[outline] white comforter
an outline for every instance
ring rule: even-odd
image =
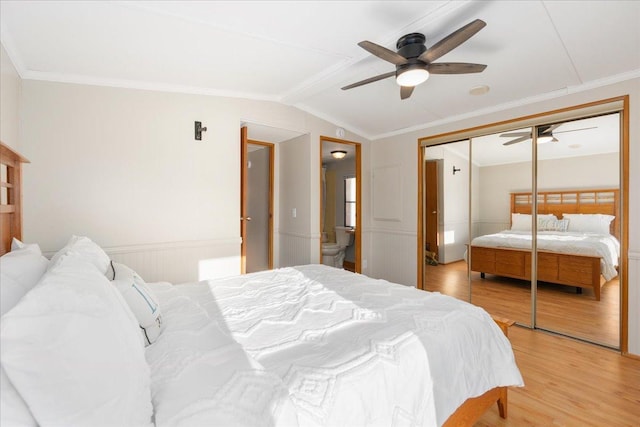
[[[472,305],[441,294],[426,292],[320,265],[308,265],[185,285],[156,284],[151,287],[160,300],[165,326],[157,342],[146,349],[152,373],[152,391],[156,425],[331,425],[418,425],[433,426],[442,424],[463,401],[497,386],[523,384],[509,342],[486,312]]]
[[[614,236],[591,233],[565,232],[560,233],[554,232],[538,232],[537,247],[541,250],[563,253],[596,256],[601,257],[601,273],[607,281],[617,276],[617,268],[620,251],[620,244]],[[521,249],[531,249],[532,236],[530,232],[506,230],[499,233],[481,236],[474,239],[470,242],[473,246],[514,248]]]

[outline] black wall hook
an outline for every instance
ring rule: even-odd
[[[460,168],[456,168],[454,164],[453,169],[453,175],[457,174],[456,173],[456,172],[460,172],[461,170]]]
[[[206,127],[202,127],[202,123],[199,121],[195,121],[195,139],[197,140],[201,140],[202,138],[202,132],[206,132],[207,130],[207,128]]]

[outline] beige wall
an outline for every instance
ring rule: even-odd
[[[16,150],[20,152],[19,123],[20,96],[21,92],[22,81],[8,55],[4,47],[0,44],[0,140],[4,143]]]
[[[207,272],[216,270],[216,274],[231,274],[239,272],[240,163],[239,130],[241,122],[250,122],[299,131],[307,133],[297,142],[277,145],[276,205],[282,211],[276,219],[280,232],[297,234],[305,243],[299,261],[318,262],[320,257],[320,175],[319,136],[335,134],[336,126],[292,107],[270,102],[25,80],[22,92],[22,151],[32,162],[24,177],[25,239],[39,242],[44,251],[51,252],[61,247],[71,234],[86,234],[103,246],[122,251],[129,247],[159,246],[168,243],[203,241],[221,247]],[[201,141],[194,141],[193,123],[197,119],[208,128]],[[348,133],[347,138],[367,144],[367,140]],[[295,219],[285,214],[295,207],[298,213]],[[282,241],[277,250],[284,251]]]
[[[403,183],[405,192],[410,196],[403,199],[402,220],[394,223],[381,224],[373,221],[372,228],[372,240],[380,239],[385,241],[387,247],[372,245],[371,258],[382,259],[389,246],[402,255],[387,257],[395,264],[400,263],[401,267],[394,267],[394,272],[390,273],[384,269],[375,270],[376,276],[389,279],[396,275],[395,271],[406,270],[414,273],[406,283],[416,285],[417,260],[415,251],[417,235],[417,144],[418,138],[464,129],[524,116],[624,95],[630,95],[630,144],[629,163],[630,167],[629,220],[629,351],[635,354],[640,354],[640,219],[640,149],[640,111],[637,107],[640,103],[640,78],[587,90],[567,94],[543,101],[519,106],[513,106],[506,110],[482,114],[478,116],[375,141],[371,144],[371,169],[393,162],[399,163],[404,174]]]

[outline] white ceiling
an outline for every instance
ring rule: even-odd
[[[620,153],[620,115],[616,113],[607,115],[577,120],[564,123],[554,129],[553,134],[558,141],[538,144],[537,151],[538,160],[543,160],[614,153]],[[522,162],[530,162],[532,155],[532,140],[506,146],[502,145],[514,138],[501,137],[499,133],[472,138],[472,159],[474,164],[480,167]],[[462,158],[468,159],[469,153],[469,144],[467,140],[446,145],[446,149],[450,150]],[[440,158],[441,148],[437,147],[427,149],[427,158]],[[524,131],[530,132],[530,128],[513,130],[513,132]],[[429,151],[433,149],[431,157]]]
[[[219,95],[277,101],[297,107],[371,139],[383,137],[544,98],[640,76],[640,1],[259,1],[190,2],[160,1],[1,1],[0,6],[0,28],[2,42],[23,78]],[[394,70],[392,65],[372,56],[356,45],[360,41],[369,40],[395,50],[395,41],[411,31],[425,34],[428,46],[478,17],[488,25],[460,47],[442,57],[438,62],[471,62],[488,64],[484,73],[464,75],[433,75],[407,100],[401,101],[397,84],[391,78],[344,92],[340,87],[371,76]],[[469,95],[470,88],[488,84],[490,92],[482,96]]]

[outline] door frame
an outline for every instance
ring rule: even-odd
[[[521,127],[534,126],[547,120],[552,116],[556,117],[575,118],[586,116],[591,112],[595,115],[605,114],[609,104],[622,103],[622,108],[616,108],[608,112],[618,111],[621,117],[620,132],[620,192],[621,198],[620,209],[621,221],[620,262],[619,272],[620,282],[620,353],[628,356],[628,262],[629,230],[629,132],[630,123],[629,95],[624,95],[606,99],[507,120],[426,137],[418,138],[417,143],[418,174],[417,259],[417,284],[419,289],[424,289],[424,262],[422,249],[424,245],[424,188],[423,181],[425,154],[425,147],[479,136]],[[531,327],[536,328],[535,322]]]
[[[322,196],[323,192],[322,185],[322,147],[323,141],[343,144],[347,145],[351,145],[355,147],[356,160],[356,226],[354,239],[355,245],[355,273],[362,273],[362,237],[362,184],[361,161],[361,143],[347,140],[324,136],[321,135],[319,139],[320,185],[319,197],[320,201],[319,205],[320,207],[319,235],[322,234],[324,219],[322,205]],[[322,239],[319,240],[319,263],[322,264]]]
[[[250,219],[247,212],[247,196],[248,174],[248,145],[260,145],[266,147],[269,151],[269,178],[268,235],[268,268],[273,270],[274,225],[274,197],[275,153],[275,144],[267,142],[248,139],[248,128],[244,125],[241,129],[241,211],[240,223],[241,241],[241,274],[246,274],[246,221]]]

